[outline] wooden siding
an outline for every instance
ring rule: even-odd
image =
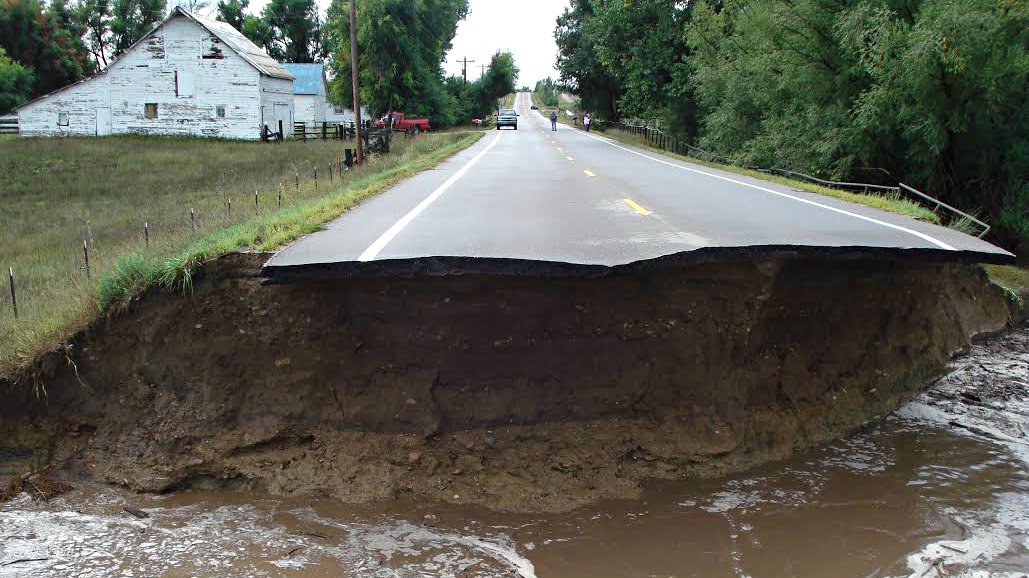
[[[272,131],[278,131],[277,124],[280,119],[287,137],[291,136],[293,131],[293,123],[295,119],[293,85],[292,80],[286,80],[262,75],[260,79],[261,95],[261,108],[263,121]]]
[[[18,110],[19,135],[32,137],[47,136],[95,136],[97,112],[100,108],[110,107],[107,75],[100,75],[70,86],[52,95],[27,104]],[[62,114],[66,114],[68,123],[65,127],[58,123]]]
[[[295,116],[297,122],[319,125],[326,120],[326,107],[327,103],[323,95],[294,95]]]

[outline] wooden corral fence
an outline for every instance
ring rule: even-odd
[[[352,140],[354,136],[354,122],[336,124],[327,122],[313,123],[295,122],[292,139],[306,142],[308,140]],[[371,121],[366,121],[362,130],[362,139],[368,151],[374,153],[388,153],[393,136],[393,131],[388,127],[373,126]]]
[[[0,135],[7,134],[11,134],[18,135],[18,122],[17,117],[11,116],[4,117],[0,117]]]

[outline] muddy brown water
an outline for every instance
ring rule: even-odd
[[[194,490],[166,495],[138,495],[108,486],[82,487],[44,504],[23,496],[0,507],[0,577],[29,576],[446,576],[1002,576],[1025,576],[1029,563],[1029,330],[1023,329],[978,345],[953,363],[948,374],[912,402],[837,441],[737,475],[716,479],[650,483],[639,500],[602,502],[557,515],[497,513],[486,508],[400,501],[356,506],[325,499],[287,499],[240,492]],[[126,507],[144,509],[150,516],[142,520],[123,511]]]

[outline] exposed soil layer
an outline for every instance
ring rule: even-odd
[[[597,278],[548,278],[475,275],[395,279],[351,278],[262,287],[258,274],[266,255],[235,255],[210,265],[195,279],[192,297],[155,293],[138,299],[41,361],[32,377],[0,384],[7,392],[0,414],[0,475],[22,471],[28,462],[63,460],[79,448],[67,472],[151,492],[192,486],[250,487],[280,494],[320,494],[352,502],[406,494],[522,511],[565,510],[597,499],[636,496],[642,479],[717,475],[746,468],[836,436],[909,399],[976,335],[1002,330],[1008,318],[1003,295],[976,266],[962,264],[816,260],[704,263],[668,269],[626,272]]]

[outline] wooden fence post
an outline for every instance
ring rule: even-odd
[[[19,318],[16,295],[15,282],[13,272],[13,267],[9,267],[9,286],[12,302],[12,306],[15,319]]]
[[[84,266],[86,273],[87,279],[91,278],[89,255],[87,240],[83,239],[82,243],[84,258]]]

